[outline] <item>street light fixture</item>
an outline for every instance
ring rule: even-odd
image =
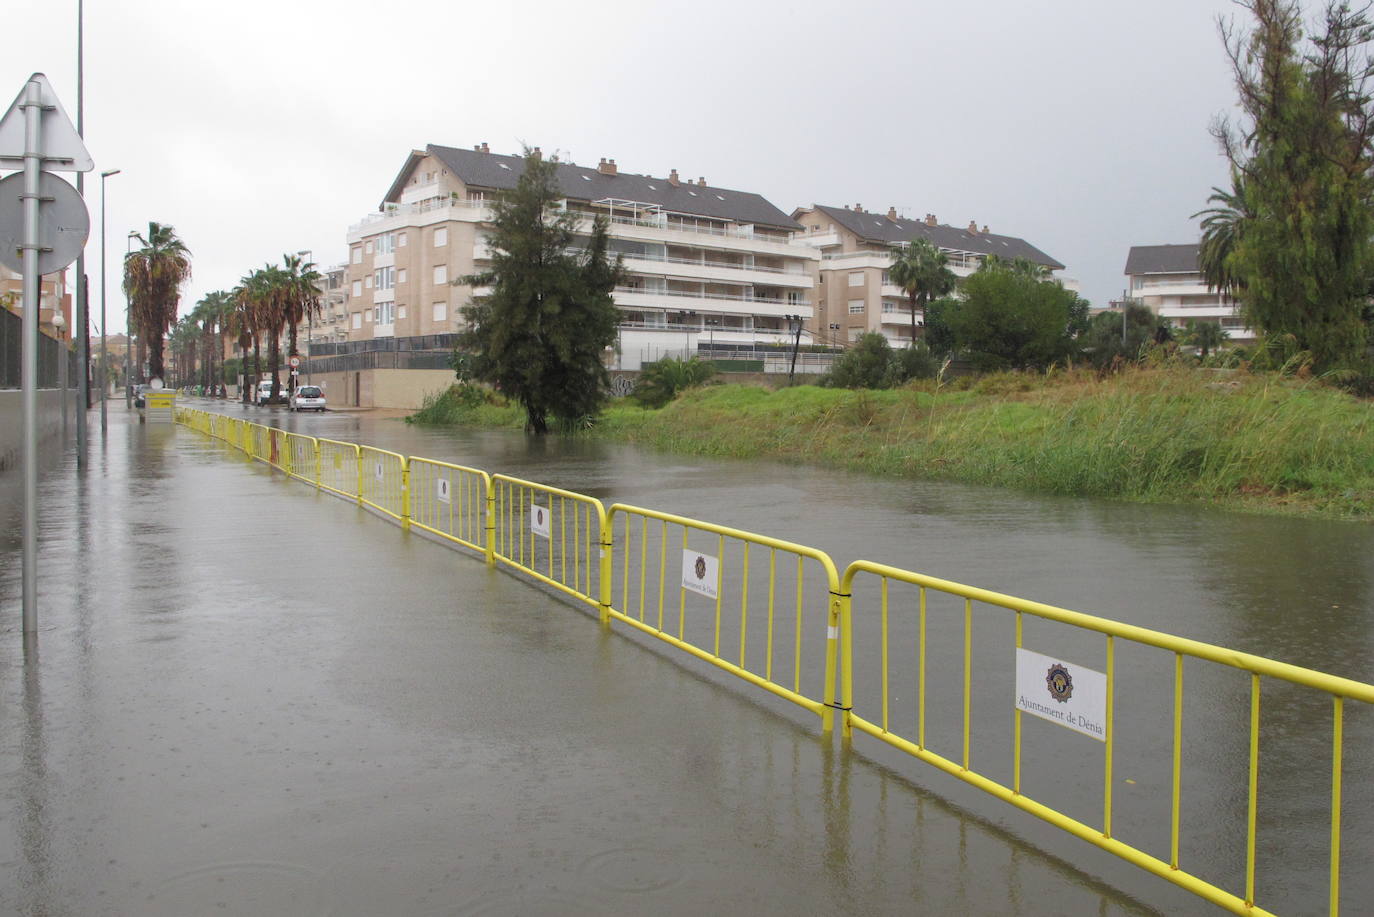
[[[108,283],[106,256],[106,179],[121,172],[120,168],[100,172],[101,182],[101,343],[100,375],[101,392],[100,396],[102,437],[107,435],[108,424],[107,415],[108,365],[106,299],[106,291]]]

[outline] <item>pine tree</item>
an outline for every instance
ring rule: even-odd
[[[459,278],[458,283],[493,287],[489,295],[474,300],[463,310],[469,326],[459,337],[458,350],[471,355],[468,361],[472,377],[492,384],[524,407],[529,432],[546,434],[551,416],[565,429],[591,421],[609,398],[609,378],[603,356],[616,342],[619,314],[611,294],[622,273],[620,258],[609,259],[608,224],[604,217],[595,218],[586,248],[576,254],[578,217],[555,206],[563,196],[557,187],[556,160],[547,161],[526,149],[523,171],[514,190],[504,193],[494,205],[493,226],[488,239],[492,263],[491,271]]]

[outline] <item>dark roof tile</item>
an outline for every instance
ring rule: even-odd
[[[1199,244],[1173,244],[1146,246],[1134,246],[1130,248],[1124,273],[1128,275],[1155,273],[1190,273],[1198,271],[1198,258]]]
[[[879,242],[889,244],[909,242],[916,238],[924,238],[941,248],[987,255],[994,254],[1006,259],[1021,257],[1055,270],[1062,269],[1064,265],[1024,240],[1019,238],[987,233],[974,233],[946,225],[929,226],[923,221],[900,218],[893,222],[883,215],[821,205],[815,205],[816,209],[868,242]]]

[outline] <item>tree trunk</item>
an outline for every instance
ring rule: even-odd
[[[260,338],[255,332],[253,338],[253,373],[251,377],[247,375],[247,371],[245,367],[245,379],[244,402],[248,403],[256,400],[255,394],[258,375],[260,371]]]
[[[279,370],[280,366],[280,327],[269,331],[270,336],[269,343],[269,366],[272,379],[271,399],[274,403],[280,394]]]
[[[289,326],[289,356],[298,356],[298,351],[297,347],[298,339],[298,328],[297,323],[293,321]],[[297,377],[294,373],[288,377],[288,392],[294,392]]]
[[[910,302],[910,307],[911,341],[908,347],[914,347],[916,339],[917,326],[916,321],[917,299],[917,295],[914,291],[909,294]]]

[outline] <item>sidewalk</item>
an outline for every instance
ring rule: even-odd
[[[112,404],[106,443],[94,418],[90,466],[79,476],[70,455],[41,484],[39,645],[26,659],[20,635],[18,543],[9,535],[0,567],[0,914],[603,914],[1148,913],[1150,909],[818,735],[815,726],[696,674],[691,668],[599,627],[592,616],[473,559],[385,524],[355,506],[284,478],[189,430],[138,422]],[[1145,886],[1168,911],[1202,911],[1202,904],[1159,883]],[[9,495],[15,475],[0,476],[0,494]]]

